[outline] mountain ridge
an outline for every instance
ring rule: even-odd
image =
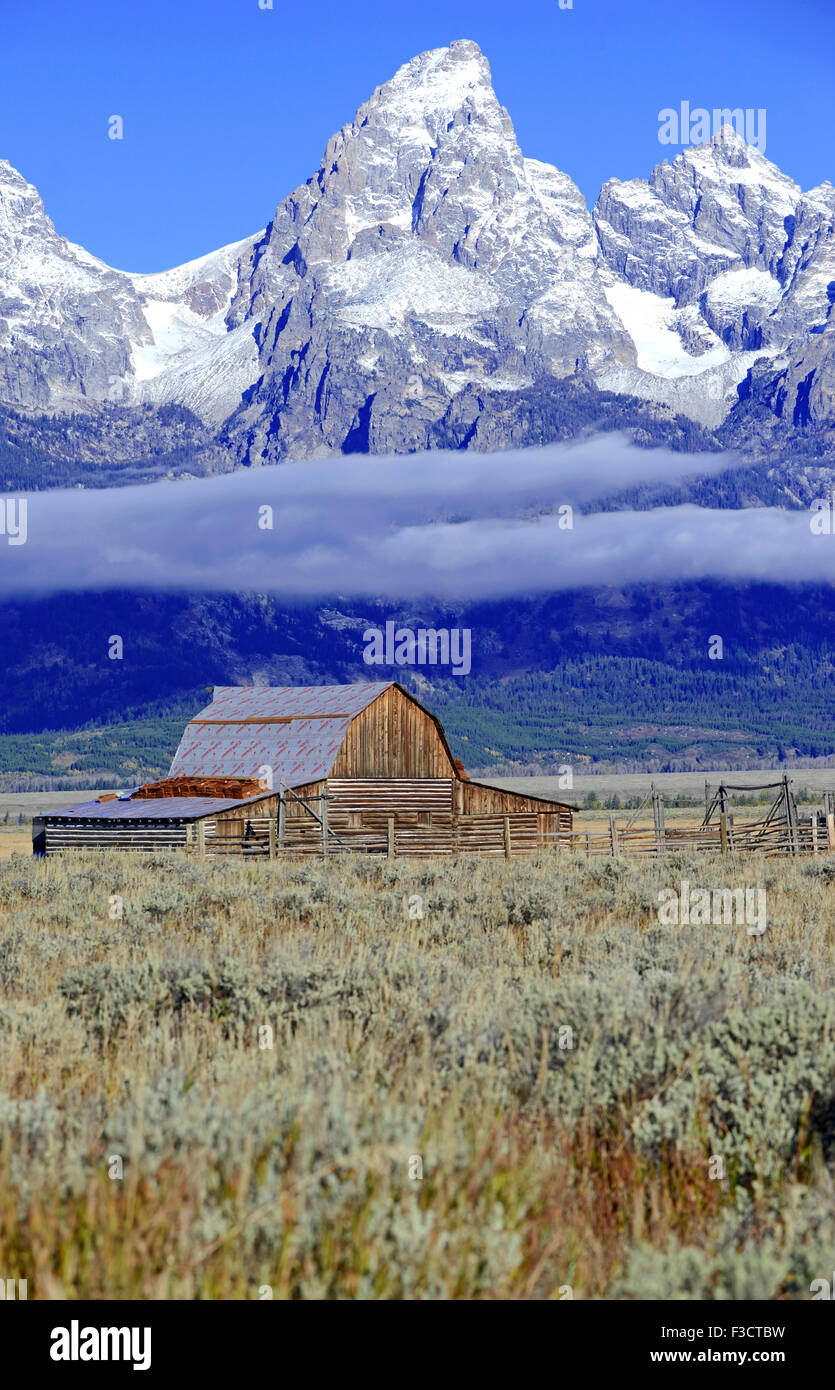
[[[431,446],[465,397],[503,399],[502,413],[524,419],[524,396],[538,383],[578,379],[724,433],[757,458],[808,435],[826,463],[835,444],[835,189],[827,182],[806,193],[726,125],[710,141],[657,164],[647,180],[608,180],[591,212],[568,174],[521,154],[510,117],[493,91],[489,64],[475,42],[460,40],[410,59],[329,140],[318,172],[280,203],[265,230],[167,271],[143,276],[115,270],[56,233],[36,189],[0,160],[0,404],[23,415],[95,412],[98,406],[187,408],[215,438],[192,470],[328,456],[358,450],[404,453]],[[478,429],[460,447],[479,447]]]

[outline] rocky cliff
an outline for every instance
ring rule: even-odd
[[[474,42],[459,41],[404,64],[329,142],[315,176],[280,203],[266,230],[162,275],[136,275],[114,270],[57,234],[36,191],[10,165],[0,162],[0,404],[24,415],[142,408],[146,433],[149,407],[183,406],[199,421],[195,441],[209,430],[215,455],[246,465],[354,451],[412,451],[460,434],[462,447],[487,447],[490,439],[523,438],[531,392],[568,378],[603,390],[612,395],[644,399],[658,420],[683,416],[744,446],[811,432],[828,451],[834,415],[835,189],[828,183],[806,193],[727,126],[713,139],[655,167],[648,180],[608,181],[592,213],[568,175],[522,155],[508,114],[495,96],[487,60]],[[499,431],[478,420],[482,411],[502,419]]]

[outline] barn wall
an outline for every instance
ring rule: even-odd
[[[443,778],[455,775],[455,770],[434,720],[403,693],[392,686],[353,719],[331,772],[331,778]]]
[[[55,817],[41,817],[36,824],[33,820],[33,853],[54,854],[69,849],[78,850],[91,849],[95,850],[116,849],[149,853],[185,847],[187,834],[187,822],[183,820],[158,820],[143,822],[134,819],[125,821],[66,818]]]
[[[211,818],[216,821],[218,835],[235,837],[244,833],[246,819],[277,819],[279,811],[279,794],[276,790],[274,794],[266,796],[241,808],[234,807],[218,813]],[[285,818],[288,826],[297,821],[308,822],[312,827],[316,824],[295,798],[288,794],[286,798]],[[292,789],[299,798],[320,796],[325,783],[321,781]],[[321,805],[313,800],[311,808],[316,814],[321,815]]]
[[[461,809],[464,814],[473,815],[526,813],[537,815],[541,831],[552,835],[558,829],[565,831],[572,829],[573,817],[571,809],[558,803],[546,802],[514,792],[501,789],[482,786],[477,783],[462,781],[460,785],[462,802]]]

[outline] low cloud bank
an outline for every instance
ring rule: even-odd
[[[776,509],[712,510],[691,506],[567,516],[565,511],[629,487],[715,473],[741,462],[731,455],[687,455],[638,449],[619,437],[606,436],[579,444],[486,455],[438,452],[391,458],[362,456],[244,471],[209,480],[168,482],[119,490],[33,493],[27,499],[25,545],[0,533],[0,591],[4,596],[106,588],[273,592],[298,597],[336,593],[356,596],[491,598],[587,586],[717,577],[730,580],[835,581],[835,537],[811,534],[809,513]]]

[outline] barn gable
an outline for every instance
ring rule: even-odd
[[[267,767],[272,785],[295,787],[328,777],[455,777],[454,761],[439,722],[405,690],[394,682],[322,687],[217,687],[212,702],[189,722],[170,768],[169,779],[254,777]]]

